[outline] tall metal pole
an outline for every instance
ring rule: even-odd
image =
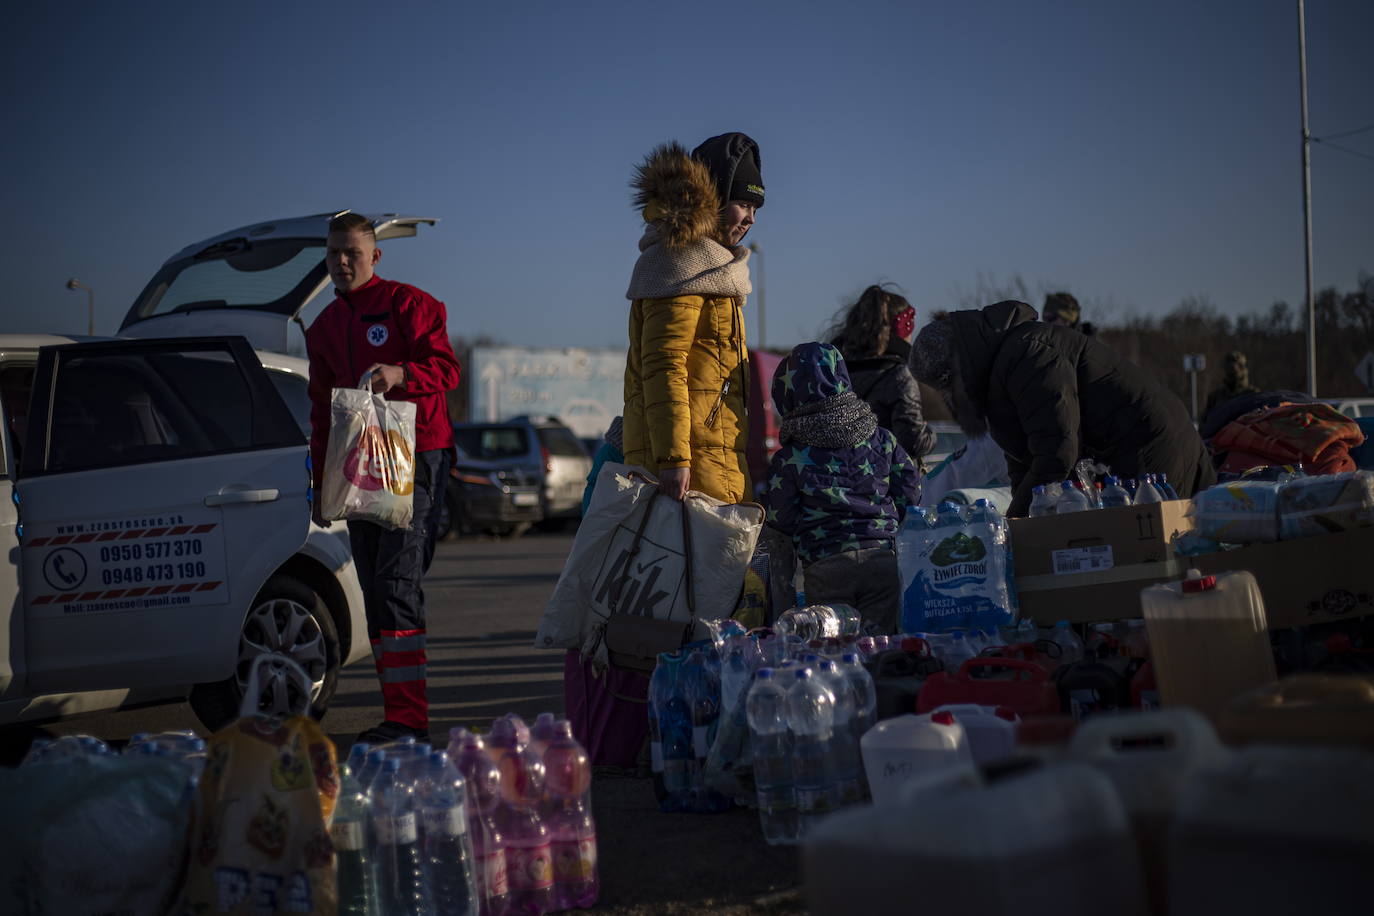
[[[1297,0],[1300,68],[1303,193],[1304,217],[1306,319],[1307,323],[1307,390],[1310,395],[1316,397],[1316,334],[1312,274],[1312,231],[1310,173],[1310,134],[1308,126],[1308,104],[1305,29],[1305,0]]]
[[[748,247],[758,260],[758,273],[759,279],[758,290],[759,338],[755,348],[761,350],[765,348],[766,332],[765,303],[764,274],[763,254],[757,243],[751,243]]]

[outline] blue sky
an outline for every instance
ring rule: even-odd
[[[448,302],[451,332],[531,345],[623,346],[627,305],[623,296],[641,228],[626,187],[633,164],[656,143],[742,129],[760,142],[769,201],[749,239],[763,248],[769,345],[810,340],[844,302],[875,280],[897,283],[922,312],[970,303],[979,289],[1021,275],[1033,294],[1066,287],[1104,316],[1166,312],[1186,296],[1204,296],[1229,313],[1303,297],[1296,13],[1290,0],[1029,3],[1025,1],[673,4],[587,3],[31,3],[13,7],[0,47],[5,80],[2,201],[13,228],[1,262],[10,281],[1,307],[5,331],[81,331],[86,298],[63,287],[75,275],[95,289],[98,333],[111,333],[159,263],[186,244],[250,222],[345,208],[442,216],[437,228],[386,244],[381,274],[420,285]],[[1307,5],[1311,127],[1316,137],[1374,124],[1374,5],[1365,0],[1313,0]],[[1313,149],[1315,284],[1353,289],[1360,270],[1374,272],[1374,161],[1318,145]],[[1374,157],[1374,130],[1336,142]],[[748,325],[756,341],[756,295]]]

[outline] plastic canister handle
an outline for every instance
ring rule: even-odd
[[[1004,668],[1026,673],[1031,681],[1048,681],[1048,674],[1043,667],[1032,662],[1014,658],[1004,658],[976,657],[967,660],[961,664],[956,678],[968,680],[971,669],[976,668]]]

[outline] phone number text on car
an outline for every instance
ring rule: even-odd
[[[198,561],[177,563],[153,564],[145,566],[139,566],[108,568],[101,571],[102,582],[106,585],[121,585],[148,582],[162,582],[204,578],[206,574],[206,563]]]
[[[203,545],[200,538],[184,539],[132,544],[115,544],[100,547],[100,562],[105,563],[118,563],[145,560],[171,559],[203,555]]]

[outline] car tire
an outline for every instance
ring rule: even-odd
[[[520,537],[530,529],[532,522],[517,522],[506,525],[494,526],[488,530],[494,537],[508,539],[514,539]]]
[[[254,599],[240,632],[234,672],[223,681],[193,686],[189,699],[192,709],[205,726],[214,731],[238,718],[248,675],[254,659],[263,654],[285,655],[302,665],[312,682],[309,713],[317,719],[323,716],[335,692],[340,664],[340,642],[334,621],[327,606],[317,592],[293,576],[278,574],[268,579]]]

